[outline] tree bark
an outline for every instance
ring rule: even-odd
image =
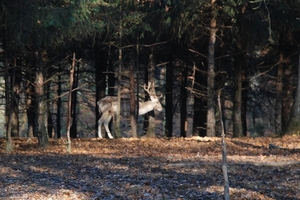
[[[123,43],[123,30],[122,21],[123,17],[122,16],[123,12],[122,1],[120,4],[119,12],[120,10],[119,27],[119,38],[118,57],[118,61],[119,63],[117,77],[118,75],[118,84],[117,99],[118,97],[117,106],[117,111],[116,120],[114,124],[114,128],[117,139],[121,137],[120,123],[121,115],[121,88],[121,83],[122,75],[121,77],[123,62],[123,47],[122,49]]]
[[[239,137],[243,136],[243,132],[242,117],[242,71],[238,62],[238,65],[235,65],[235,87],[233,103],[233,137]]]
[[[72,92],[74,81],[74,77],[76,61],[76,57],[75,53],[73,53],[72,64],[71,63],[70,76],[69,89],[68,104],[67,109],[68,107],[67,119],[67,123],[66,121],[67,129],[66,127],[67,133],[67,145],[66,143],[67,152],[71,152],[71,141],[70,136],[72,116]]]
[[[70,134],[71,138],[77,138],[77,92],[76,88],[78,87],[79,75],[79,67],[78,63],[75,63],[74,70],[73,79],[74,81],[72,86],[72,90],[75,90],[72,93],[71,110],[72,120]],[[77,65],[77,69],[76,71],[76,67]]]
[[[297,84],[295,96],[290,118],[285,134],[292,135],[300,135],[300,108],[299,110],[300,106],[300,49],[298,53],[299,54],[298,67],[298,82]]]
[[[52,102],[51,104],[52,99],[50,98],[52,98],[51,94],[53,93],[49,91],[51,90],[50,84],[47,84],[46,89],[47,87],[47,96],[46,94],[47,98],[47,119],[48,131],[47,129],[49,136],[49,138],[53,138],[55,135],[53,120],[51,110],[52,110],[51,108]],[[49,69],[50,73],[48,72],[47,74],[52,74],[52,73]],[[49,75],[48,76],[49,79]]]
[[[13,148],[12,146],[12,142],[10,126],[10,109],[9,105],[11,104],[10,89],[9,84],[10,86],[9,72],[9,68],[8,55],[7,51],[8,50],[4,51],[4,63],[5,73],[4,77],[5,85],[5,103],[6,101],[5,110],[5,121],[6,125],[5,129],[6,143],[6,150],[7,152],[11,152]],[[7,26],[2,26],[1,29],[2,38],[2,42],[4,49],[7,49],[8,47],[7,43],[9,35],[7,33]],[[7,24],[7,18],[5,14],[3,14],[2,17],[3,23]]]
[[[107,61],[108,75],[107,73],[108,80],[107,78],[108,90],[108,96],[114,96],[115,94],[115,81],[116,81],[114,68],[113,63],[113,62],[112,58],[108,56]]]
[[[206,136],[207,113],[206,106],[207,108],[207,99],[203,97],[205,92],[201,91],[201,87],[206,88],[207,86],[207,81],[205,81],[205,75],[202,74],[201,71],[204,71],[205,66],[200,63],[204,63],[203,62],[199,62],[197,70],[196,68],[194,74],[194,79],[196,84],[194,84],[193,88],[196,92],[194,99],[194,103],[193,128],[193,136],[199,136],[203,137]],[[203,67],[201,69],[200,65],[201,66]],[[200,93],[204,92],[203,93],[203,94]]]
[[[105,75],[104,73],[107,68],[107,56],[106,52],[101,51],[97,48],[99,48],[99,44],[94,47],[95,57],[95,74],[96,94],[95,113],[96,113],[95,124],[96,125],[95,130],[98,130],[98,121],[100,117],[99,111],[97,107],[97,103],[101,98],[105,97]],[[97,132],[95,136],[98,137],[98,136]]]
[[[34,81],[32,72],[32,68],[31,66],[27,66],[26,73],[26,110],[28,127],[27,134],[28,137],[32,137],[37,136],[35,129],[34,122],[35,124],[35,104],[36,106],[35,99],[35,95],[34,88],[32,85],[33,81]]]
[[[166,67],[166,90],[165,94],[166,102],[165,115],[166,119],[165,128],[165,136],[168,137],[172,137],[173,131],[173,75],[174,77],[173,68],[173,52],[171,48],[171,54],[169,60],[169,62]]]
[[[207,82],[207,136],[212,137],[216,136],[215,127],[216,122],[215,115],[215,92],[214,88],[215,82],[214,83],[215,73],[215,59],[214,54],[215,50],[216,34],[217,30],[216,23],[216,11],[215,0],[211,0],[212,16],[210,23],[210,34],[209,38],[208,55],[208,72],[207,77],[208,75]]]
[[[4,59],[5,59],[4,63],[6,71],[5,72],[5,97],[6,105],[5,109],[6,121],[6,150],[7,152],[11,152],[13,150],[11,134],[11,124],[12,112],[10,107],[12,103],[12,93],[10,89],[12,87],[10,87],[9,70],[9,66],[6,53],[5,54]]]
[[[58,80],[57,93],[58,98],[57,101],[57,106],[56,123],[56,138],[61,138],[61,109],[62,101],[60,96],[61,96],[62,91],[62,87],[61,84],[62,86],[61,74],[62,70],[61,68],[61,64],[59,64]]]
[[[47,60],[47,53],[44,51],[40,52],[36,52],[36,54],[38,61],[36,67],[35,80],[36,106],[35,128],[37,132],[38,144],[40,148],[44,148],[48,147],[49,143],[47,129],[47,116],[46,105],[44,99],[44,76],[43,72],[45,68]]]
[[[291,114],[294,98],[293,91],[294,91],[293,86],[294,86],[293,82],[293,76],[294,72],[293,70],[293,66],[289,63],[284,69],[283,85],[283,89],[282,110],[282,125],[283,129],[286,129],[287,125],[288,126]]]
[[[283,61],[284,57],[283,52],[280,52],[279,55],[279,61],[280,63],[277,68],[277,75],[276,88],[276,92],[275,111],[275,128],[276,134],[282,135],[282,103],[283,85]]]
[[[134,65],[132,62],[130,65],[130,99],[130,119],[131,125],[132,137],[136,138],[138,137],[137,126],[137,114],[136,109],[135,92],[135,83],[134,78],[135,80],[134,73]]]
[[[223,115],[221,103],[221,90],[219,90],[218,93],[218,99],[219,115],[221,127],[222,147],[222,169],[224,180],[224,198],[225,200],[229,200],[230,199],[229,192],[229,187],[228,170],[227,157],[226,144],[225,133],[223,119]]]
[[[187,102],[186,104],[187,98],[187,88],[186,90],[187,82],[187,71],[188,71],[186,60],[182,69],[181,78],[180,95],[180,133],[181,137],[186,137],[187,135]]]
[[[16,57],[14,60],[14,69],[11,71],[13,71],[11,75],[11,89],[12,93],[11,106],[11,130],[11,136],[14,137],[18,137],[20,136],[19,129],[19,102],[20,96],[21,78],[22,74],[21,69],[17,66],[16,61]]]
[[[143,136],[148,137],[156,137],[155,128],[155,120],[154,111],[150,111],[148,115],[148,127],[145,135]],[[151,53],[149,57],[148,70],[148,82],[155,84],[155,65],[153,53]],[[150,88],[151,93],[155,94],[155,86],[153,85],[154,86]]]

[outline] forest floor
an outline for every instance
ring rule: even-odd
[[[221,138],[207,138],[191,137],[193,138],[151,139],[117,139],[113,140],[103,139],[72,139],[72,152],[67,154],[64,144],[64,140],[50,140],[50,147],[45,150],[37,148],[37,139],[13,139],[14,147],[13,152],[5,153],[5,139],[0,139],[0,199],[16,199],[20,200],[27,199],[33,200],[38,199],[70,199],[74,200],[79,199],[126,199],[130,200],[139,199],[168,199],[223,199],[224,182],[222,173]],[[227,154],[230,195],[230,199],[282,199],[289,200],[300,199],[300,137],[271,138],[270,137],[227,139]]]

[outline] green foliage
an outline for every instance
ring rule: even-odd
[[[105,24],[101,17],[103,16],[96,15],[108,6],[104,1],[68,0],[53,0],[46,3],[42,1],[27,1],[21,4],[17,2],[13,3],[9,1],[4,1],[3,12],[6,16],[7,31],[11,37],[10,41],[14,41],[13,43],[15,50],[20,48],[20,51],[24,51],[28,45],[37,48],[54,48],[66,44],[70,41],[81,41],[93,35],[98,33],[100,34],[104,30]]]
[[[128,15],[122,19],[121,24],[122,22],[123,31],[124,29],[123,33],[125,36],[136,35],[140,32],[139,37],[142,38],[144,37],[144,32],[146,31],[150,32],[152,30],[150,26],[146,23],[144,21],[144,17],[147,16],[143,13],[135,12],[133,12]]]

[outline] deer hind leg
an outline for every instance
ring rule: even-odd
[[[109,122],[111,121],[112,117],[112,115],[110,115],[105,119],[104,124],[104,126],[106,130],[107,134],[110,139],[113,139],[113,136],[112,136],[108,126],[109,126]]]
[[[106,131],[108,135],[108,137],[112,139],[112,137],[109,130],[108,125],[112,117],[110,113],[111,112],[106,112],[102,113],[102,114],[99,120],[98,121],[98,137],[102,139],[101,127],[102,125],[103,124]]]
[[[102,113],[102,115],[98,121],[98,137],[102,139],[101,127],[104,121],[104,116]]]
[[[108,116],[108,113],[103,113],[99,120],[98,121],[98,137],[102,139],[103,138],[102,135],[101,128],[102,124],[103,124],[107,133],[109,138],[112,139],[113,139],[113,136],[111,134],[108,126],[110,121],[111,121],[112,117],[113,116],[109,114]]]

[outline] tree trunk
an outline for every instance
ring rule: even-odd
[[[67,152],[71,152],[71,141],[70,136],[72,116],[72,92],[74,81],[74,75],[75,71],[76,59],[75,53],[73,53],[72,64],[71,63],[70,76],[69,89],[68,104],[67,109],[68,107],[67,119],[67,123],[66,121],[67,129],[66,127],[67,133],[67,145],[66,143]]]
[[[287,37],[288,31],[284,29],[279,38],[279,64],[277,68],[276,96],[275,111],[275,126],[276,134],[281,135],[284,133],[288,125],[291,112],[293,104],[294,94],[294,79],[295,73],[293,64],[291,64],[291,59],[285,59],[294,52],[291,47],[291,38]]]
[[[242,70],[241,70],[239,65],[236,65],[235,68],[235,87],[233,103],[233,137],[239,137],[243,136],[242,114]]]
[[[107,63],[108,61],[107,65],[108,71],[107,77],[108,77],[107,81],[108,87],[108,96],[114,96],[115,94],[115,81],[116,81],[114,68],[113,63],[113,62],[112,58],[108,56],[107,61],[108,59]]]
[[[148,137],[156,137],[155,128],[155,120],[154,111],[150,111],[148,117],[148,127],[145,135],[143,136]],[[155,84],[155,64],[153,54],[151,53],[149,57],[148,72],[148,82]],[[150,88],[151,93],[155,94],[155,86],[153,85],[154,86]]]
[[[46,105],[44,99],[44,79],[43,70],[45,69],[47,58],[47,53],[43,51],[41,52],[36,52],[38,61],[36,66],[35,83],[36,103],[36,107],[35,128],[37,132],[38,142],[39,147],[44,148],[48,147],[49,143],[47,129],[47,116]]]
[[[292,135],[300,135],[300,108],[299,110],[300,106],[300,51],[297,53],[299,54],[298,67],[298,82],[297,84],[295,96],[290,118],[285,134]]]
[[[215,0],[211,0],[212,14],[212,18],[210,22],[210,35],[209,39],[208,56],[208,72],[207,77],[208,75],[207,82],[207,136],[212,137],[216,136],[215,127],[216,122],[215,115],[215,93],[214,88],[215,82],[214,84],[215,72],[215,59],[214,54],[215,50],[216,34],[217,30],[216,23],[216,11]]]
[[[218,99],[219,115],[221,128],[222,146],[222,169],[224,181],[224,198],[225,200],[229,200],[229,187],[228,170],[227,156],[226,145],[225,132],[223,120],[223,115],[221,103],[221,90],[219,90],[218,93]]]
[[[275,128],[276,134],[282,135],[282,102],[283,84],[283,62],[282,64],[284,57],[283,52],[280,52],[279,55],[279,63],[280,63],[277,68],[277,74],[276,89],[276,93],[275,112]]]
[[[79,66],[76,62],[74,68],[73,80],[74,80],[72,87],[72,90],[75,90],[72,93],[71,109],[72,121],[70,133],[71,138],[77,138],[77,90],[79,78]],[[77,65],[77,71],[75,68]]]
[[[51,108],[52,103],[50,102],[52,101],[51,98],[51,94],[50,90],[51,90],[50,84],[47,84],[47,92],[48,90],[47,95],[47,120],[48,128],[47,126],[48,130],[49,138],[53,138],[55,136],[54,131],[54,126],[52,117]]]
[[[14,62],[14,69],[12,70],[13,72],[11,75],[11,89],[12,93],[11,112],[11,136],[14,137],[18,137],[20,136],[19,129],[19,104],[20,94],[21,80],[22,73],[20,68],[18,66],[17,68],[16,59],[15,57]]]
[[[122,75],[121,77],[123,62],[123,48],[122,50],[123,42],[123,33],[122,18],[123,10],[122,5],[122,1],[120,4],[119,12],[120,10],[119,27],[119,38],[118,57],[118,61],[119,63],[117,77],[118,75],[118,82],[117,99],[118,99],[117,104],[117,113],[115,122],[114,127],[116,137],[119,138],[121,137],[120,123],[121,115],[121,88],[121,83]]]
[[[241,116],[241,120],[243,129],[242,136],[247,136],[247,109],[248,91],[248,83],[246,70],[243,70],[242,73],[242,99]],[[243,54],[242,59],[243,57],[242,64],[243,62],[242,66],[247,66],[247,62],[244,62],[247,60],[246,55],[247,54]]]
[[[131,127],[132,135],[135,139],[136,138],[138,137],[137,128],[137,114],[136,109],[135,92],[135,83],[134,78],[135,80],[134,73],[134,67],[132,62],[130,65],[130,99],[130,117]]]
[[[169,62],[166,67],[166,89],[165,96],[166,100],[165,115],[166,120],[165,127],[165,136],[168,137],[172,137],[173,131],[173,75],[174,77],[173,68],[173,57],[172,48],[170,55]]]
[[[187,135],[187,102],[186,104],[187,98],[187,88],[186,90],[187,82],[187,63],[185,62],[183,67],[182,70],[181,77],[180,94],[180,133],[181,137],[186,137]]]
[[[57,95],[58,97],[57,101],[57,105],[56,122],[56,138],[61,138],[61,109],[62,101],[60,96],[61,96],[62,91],[62,87],[61,72],[62,72],[61,68],[61,64],[59,64],[58,77]]]
[[[34,87],[32,86],[32,82],[34,81],[32,72],[32,68],[31,66],[27,66],[26,73],[26,110],[28,127],[27,134],[28,137],[36,137],[37,135],[35,129],[34,122],[35,124],[35,104],[36,106],[35,100],[35,96]]]
[[[12,102],[12,93],[10,89],[11,88],[10,85],[11,85],[9,77],[9,65],[7,61],[7,56],[5,52],[5,61],[4,63],[6,71],[5,74],[5,97],[6,105],[5,109],[6,121],[6,150],[7,152],[11,152],[13,150],[12,143],[11,132],[11,128],[12,124],[10,119],[12,118],[11,106]]]
[[[136,123],[137,129],[137,137],[139,137],[139,126],[138,122],[139,112],[140,92],[140,85],[139,64],[140,54],[139,56],[140,51],[139,42],[139,37],[137,37],[136,54],[136,60],[135,65],[136,63],[136,73],[135,71],[136,77],[136,83],[135,85],[136,89],[136,93],[135,98],[136,96],[135,105],[136,105],[135,108]]]
[[[294,73],[292,68],[294,67],[289,63],[284,69],[283,85],[283,89],[282,110],[282,125],[283,129],[286,129],[289,123],[290,115],[291,117],[291,112],[293,104],[293,97],[294,99],[293,90],[293,85],[294,87],[293,80],[293,75]]]
[[[98,121],[100,117],[98,108],[97,107],[97,103],[101,98],[105,97],[105,85],[106,87],[105,80],[105,75],[104,73],[107,68],[107,56],[106,52],[100,51],[99,50],[99,45],[96,45],[94,50],[95,52],[95,68],[96,94],[96,100],[95,107],[96,119],[95,117],[96,131],[98,128]],[[98,137],[98,135],[96,132],[96,137]]]
[[[203,94],[201,94],[201,87],[202,87],[206,88],[207,84],[207,81],[205,81],[205,75],[202,74],[201,71],[204,71],[204,65],[202,69],[199,67],[201,66],[197,67],[199,68],[194,70],[194,82],[198,84],[194,84],[193,88],[196,92],[194,99],[194,103],[193,128],[193,133],[191,133],[195,136],[199,136],[203,137],[206,136],[207,112],[206,108],[207,106],[207,102],[206,98],[203,98]],[[201,63],[203,62],[199,62],[199,65],[203,65]]]

